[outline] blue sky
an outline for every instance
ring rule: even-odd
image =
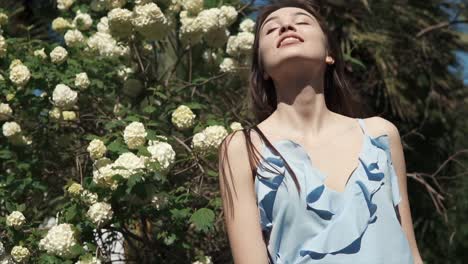
[[[462,66],[462,78],[464,82],[465,85],[468,85],[468,48],[464,50],[454,51],[454,52],[458,60]],[[453,29],[461,32],[465,32],[468,33],[468,24],[464,23],[465,24],[456,24],[450,27]],[[262,0],[259,0],[255,1],[257,5],[262,5],[266,3],[268,1]],[[454,16],[454,12],[450,10],[446,10],[450,14],[450,18],[451,20]],[[255,19],[256,14],[255,13],[250,16],[253,19]],[[453,72],[455,70],[450,67],[449,66],[449,71]],[[461,0],[452,0],[452,2],[459,2],[463,0]],[[248,0],[242,0],[245,2],[251,2]]]

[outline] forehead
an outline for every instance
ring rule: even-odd
[[[263,24],[264,24],[270,20],[272,18],[284,16],[291,16],[300,13],[304,13],[311,17],[313,17],[309,12],[301,8],[295,7],[283,7],[269,14],[265,19]]]

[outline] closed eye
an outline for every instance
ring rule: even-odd
[[[273,29],[268,30],[266,34],[267,35],[271,32],[277,28],[271,28]],[[296,23],[299,24],[310,24],[306,22],[299,22],[301,23]]]

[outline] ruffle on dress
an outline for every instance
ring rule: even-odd
[[[394,205],[400,201],[397,178],[392,165],[388,137],[386,134],[375,138],[372,138],[366,134],[365,139],[366,149],[359,158],[359,164],[355,171],[351,174],[345,190],[342,194],[346,196],[344,204],[339,210],[333,211],[331,205],[330,194],[324,184],[313,187],[306,197],[307,209],[318,216],[326,223],[326,227],[322,231],[312,238],[306,241],[299,253],[301,257],[309,256],[313,259],[320,259],[324,257],[328,254],[352,254],[359,251],[361,239],[370,224],[374,223],[377,219],[376,213],[378,209],[377,205],[372,201],[374,194],[380,190],[382,185],[385,183],[384,179],[386,174],[390,176],[390,180]],[[353,222],[353,226],[348,224]]]
[[[280,185],[283,181],[285,172],[285,165],[283,160],[280,157],[272,156],[266,159],[267,163],[265,164],[263,161],[259,163],[258,170],[256,170],[260,172],[257,178],[259,183],[256,182],[256,188],[261,225],[263,230],[269,233],[271,231],[273,219],[272,220],[273,207],[276,196],[277,191]],[[269,165],[268,169],[265,165]]]

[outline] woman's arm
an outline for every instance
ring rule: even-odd
[[[415,264],[422,264],[423,262],[418,249],[415,237],[409,201],[408,199],[407,184],[407,178],[405,161],[403,149],[399,132],[397,127],[389,121],[379,117],[376,117],[381,125],[377,125],[383,128],[388,135],[392,160],[395,171],[398,177],[398,183],[401,197],[401,201],[398,205],[402,228],[405,233],[411,248]]]
[[[220,191],[222,196],[223,206],[224,218],[232,254],[235,263],[240,264],[263,263],[267,264],[268,260],[266,246],[263,240],[260,223],[260,218],[256,200],[253,178],[248,159],[245,138],[243,133],[235,133],[229,135],[220,148],[222,154],[227,146],[227,158],[223,161],[220,157],[219,164]],[[228,203],[227,191],[229,190],[232,196],[232,203]],[[232,172],[231,176],[227,162],[229,161]],[[222,174],[221,166],[224,166],[225,175]],[[233,210],[233,215],[230,214]]]

